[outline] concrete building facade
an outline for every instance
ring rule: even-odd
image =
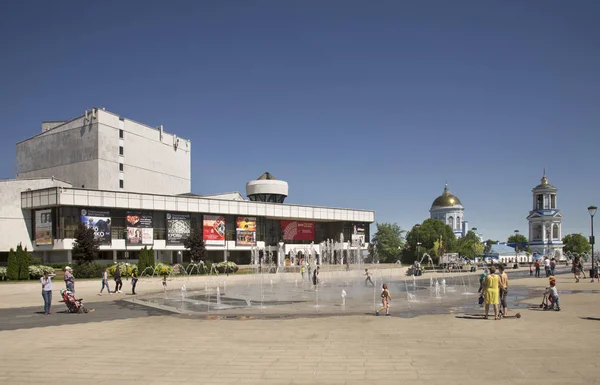
[[[63,122],[43,122],[41,133],[18,143],[16,147],[17,161],[17,179],[46,178],[52,177],[65,181],[78,188],[124,191],[143,191],[159,194],[176,194],[189,193],[191,189],[191,141],[164,132],[163,127],[154,128],[119,116],[101,109],[93,109],[72,120]]]

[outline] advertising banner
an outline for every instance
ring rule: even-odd
[[[95,238],[99,240],[101,244],[111,244],[111,219],[109,211],[99,211],[95,210],[81,209],[81,222],[88,228],[94,228]]]
[[[314,241],[314,222],[292,221],[280,221],[281,231],[283,236],[283,240],[292,240],[296,241],[300,240],[309,241]]]
[[[152,215],[151,213],[137,212],[128,212],[126,217],[127,235],[126,243],[133,245],[153,245],[153,226]]]
[[[186,214],[166,213],[167,239],[167,244],[174,245],[183,245],[185,239],[189,237],[191,233],[191,225],[190,214]]]
[[[44,210],[39,210],[35,212],[35,245],[53,245],[52,222],[52,209],[46,209]]]
[[[225,245],[225,229],[226,231],[225,217],[216,215],[205,215],[203,219],[203,238],[206,245]]]
[[[353,234],[352,237],[352,247],[364,247],[365,245],[365,235],[363,234]]]
[[[236,222],[236,246],[256,246],[256,217],[237,217]]]

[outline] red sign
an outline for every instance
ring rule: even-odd
[[[314,222],[290,221],[281,221],[280,223],[283,240],[293,240],[314,241]]]
[[[204,215],[203,222],[203,238],[206,245],[225,245],[225,217],[216,215]]]

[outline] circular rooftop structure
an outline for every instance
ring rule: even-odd
[[[276,179],[273,175],[268,172],[264,172],[257,180],[249,181],[246,185],[246,194],[249,200],[252,201],[276,203],[283,203],[288,194],[288,183],[284,181]]]
[[[452,194],[448,189],[446,184],[443,194],[437,197],[433,202],[431,207],[445,207],[460,206],[462,205],[458,197]]]

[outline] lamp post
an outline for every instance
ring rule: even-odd
[[[420,224],[417,224],[414,226],[417,238],[416,248],[417,256],[416,260],[419,262],[420,262],[420,251],[419,247],[421,243],[419,241],[419,230],[421,226]]]
[[[515,239],[515,248],[516,258],[515,262],[518,263],[519,250],[519,246],[516,240],[517,237],[515,237],[519,234],[519,230],[517,228],[515,231],[514,229]]]
[[[594,226],[593,228],[594,223],[593,219],[595,214],[596,214],[597,208],[596,206],[589,206],[588,209],[588,213],[590,214],[591,226],[591,234],[590,238],[591,250],[591,261],[592,265],[591,272],[591,281],[592,283],[595,275],[594,251],[594,246],[595,242],[594,235]]]
[[[474,250],[473,263],[475,263],[476,253],[476,247],[478,240],[477,232],[477,228],[475,227],[473,227],[472,230],[476,238],[475,239],[474,246]]]
[[[127,238],[128,232],[126,228],[124,232],[125,250],[125,257],[126,261],[125,265],[126,275],[126,280],[128,280],[128,255],[127,242]]]

